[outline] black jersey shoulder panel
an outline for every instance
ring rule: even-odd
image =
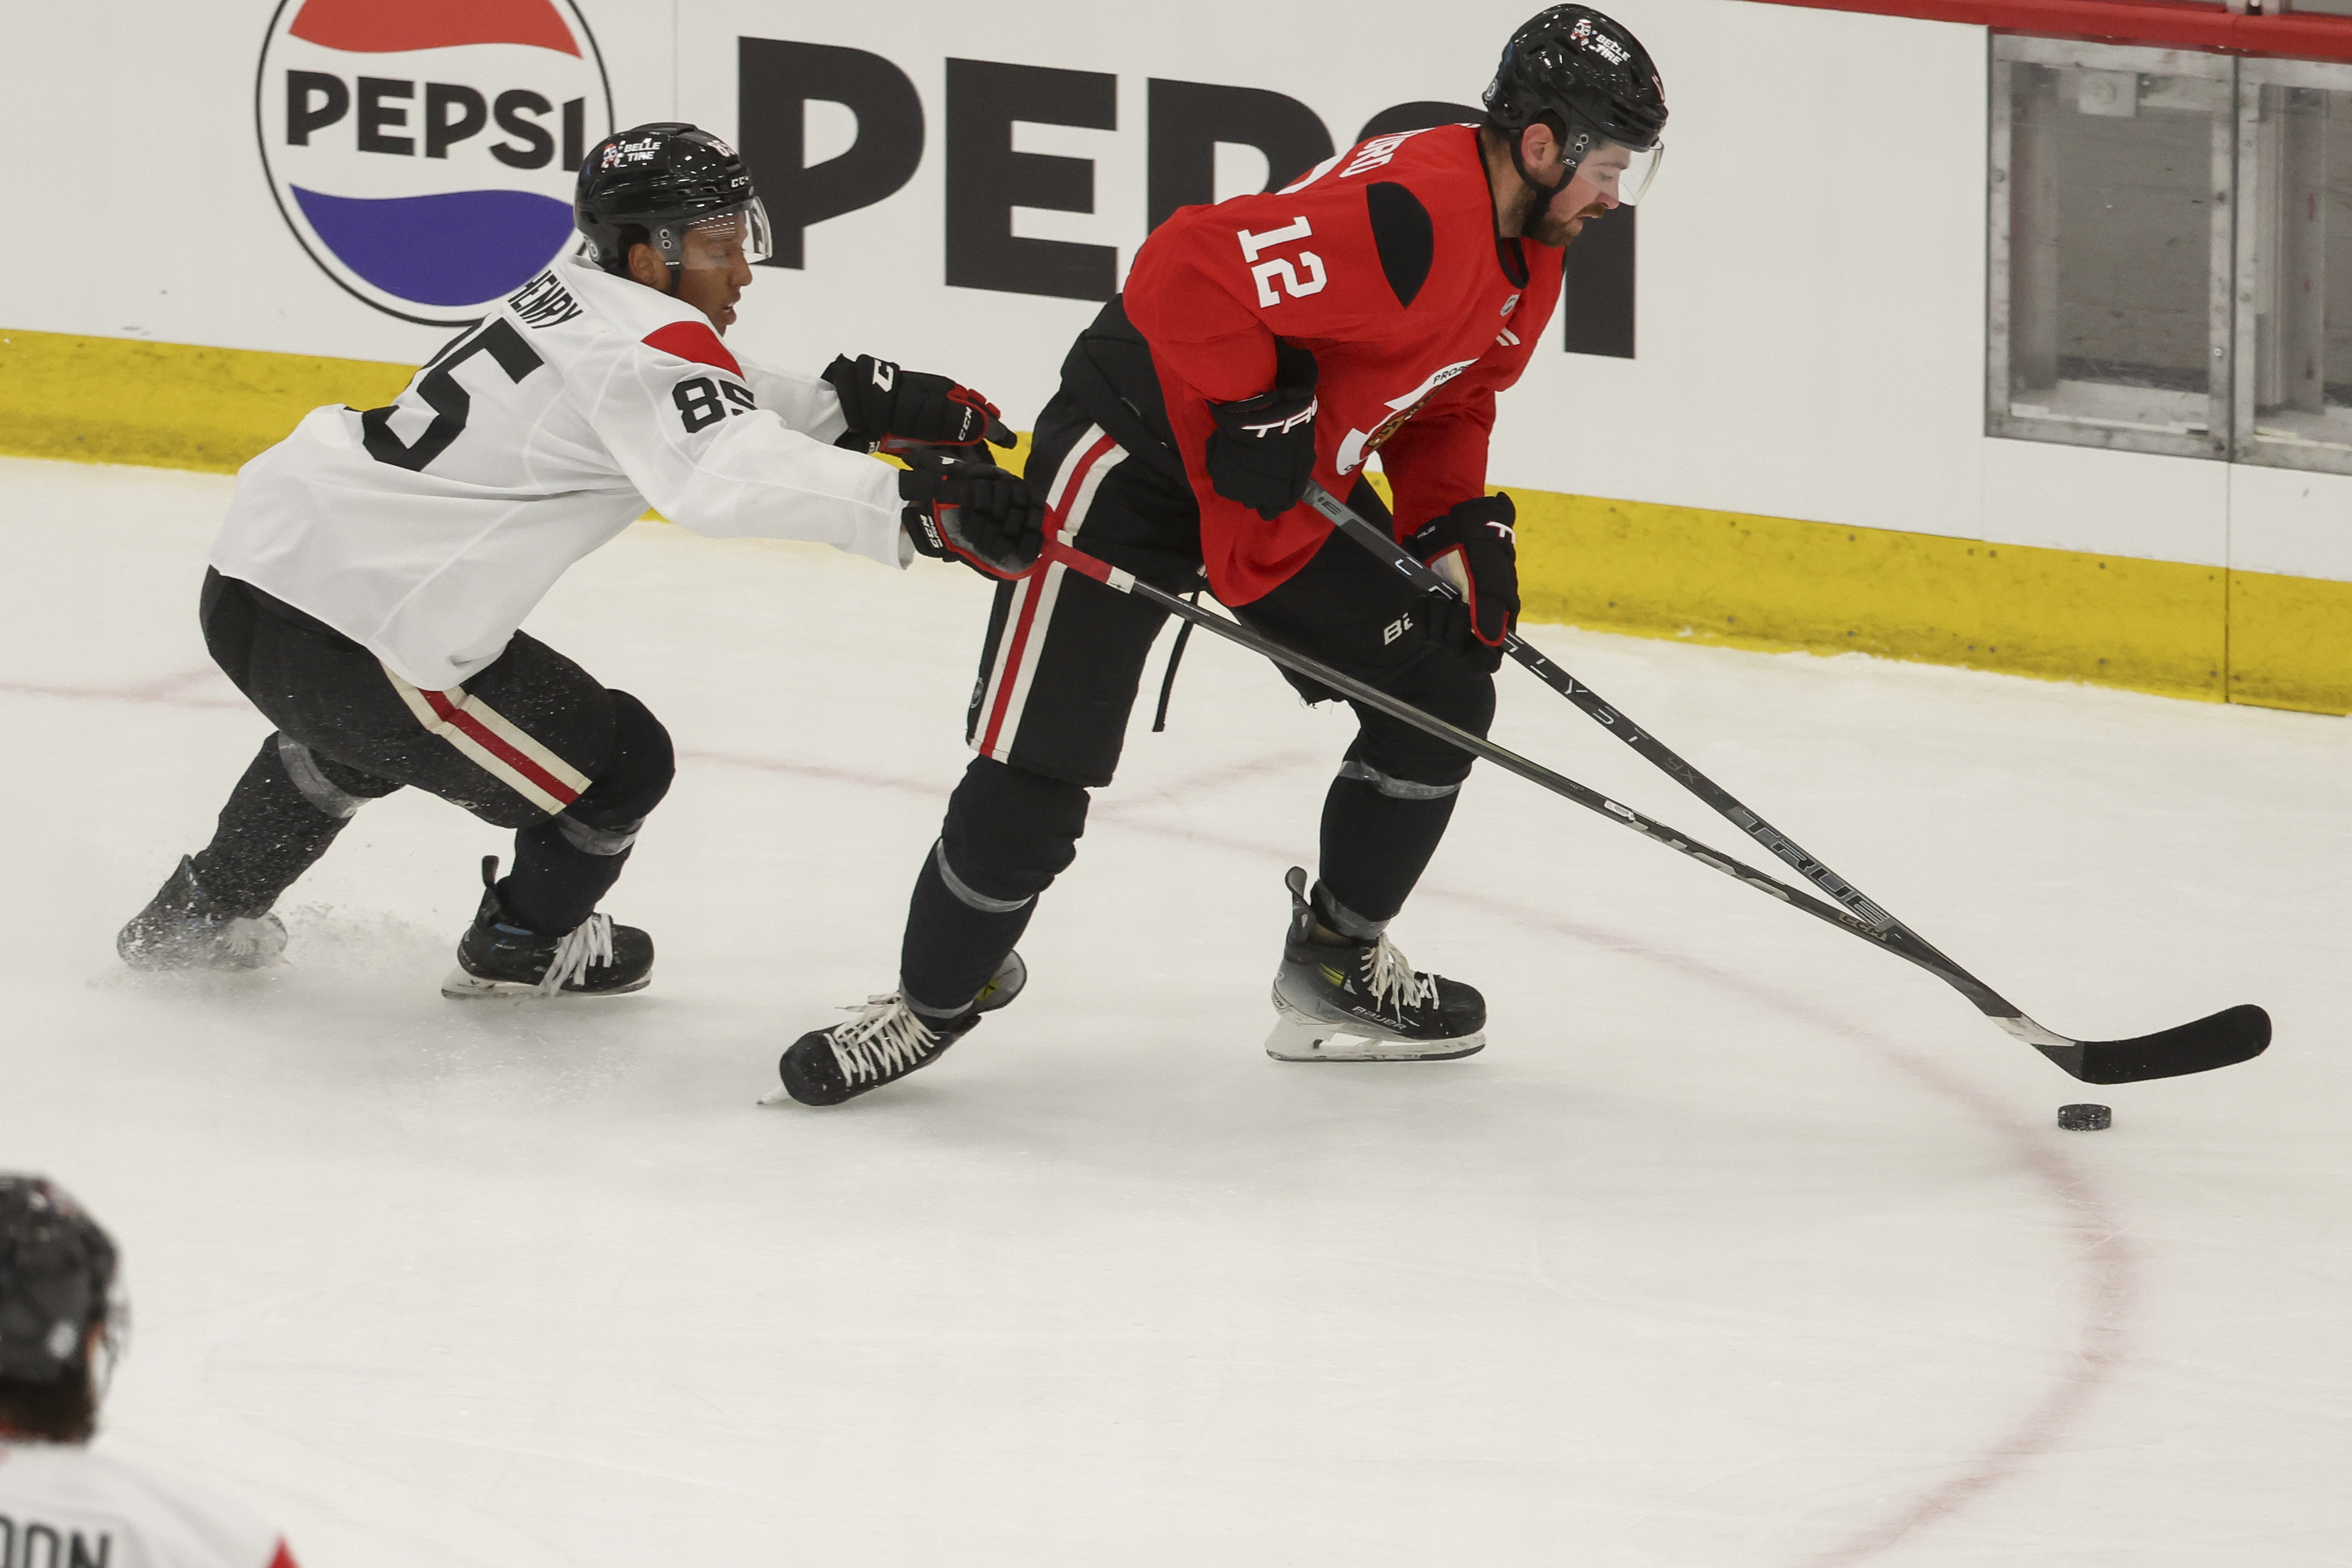
[[[1378,182],[1367,186],[1367,203],[1373,234],[1385,277],[1401,306],[1409,308],[1427,279],[1433,259],[1433,229],[1429,212],[1412,192],[1400,183]]]

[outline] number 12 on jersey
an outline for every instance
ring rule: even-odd
[[[1274,279],[1280,278],[1287,297],[1301,298],[1321,291],[1328,282],[1323,262],[1316,253],[1302,250],[1297,253],[1297,265],[1286,257],[1259,261],[1261,254],[1276,246],[1312,236],[1310,222],[1303,214],[1281,228],[1262,232],[1236,230],[1236,236],[1256,285],[1259,303],[1265,308],[1278,305],[1284,298],[1274,289]],[[1302,282],[1297,267],[1305,267],[1309,277]]]

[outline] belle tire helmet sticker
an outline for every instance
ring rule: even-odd
[[[255,94],[259,153],[281,215],[309,255],[339,286],[371,306],[407,320],[446,328],[467,325],[575,244],[572,201],[580,162],[614,127],[610,90],[596,44],[572,0],[280,0],[261,54]]]

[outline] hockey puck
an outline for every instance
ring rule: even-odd
[[[2057,1114],[2057,1124],[2063,1129],[2073,1131],[2105,1130],[2112,1125],[2112,1113],[2109,1106],[2093,1103],[2073,1103],[2060,1106]]]

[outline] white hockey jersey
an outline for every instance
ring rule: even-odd
[[[154,1469],[80,1445],[0,1440],[0,1563],[25,1568],[296,1568],[280,1533],[247,1510]]]
[[[338,405],[312,410],[288,438],[246,465],[210,560],[219,571],[258,587],[364,645],[406,682],[430,691],[455,687],[491,663],[561,573],[652,507],[697,533],[821,541],[895,567],[905,563],[896,471],[830,443],[845,429],[836,392],[820,379],[741,366],[695,308],[577,258],[559,261],[425,365],[392,406],[366,413]]]

